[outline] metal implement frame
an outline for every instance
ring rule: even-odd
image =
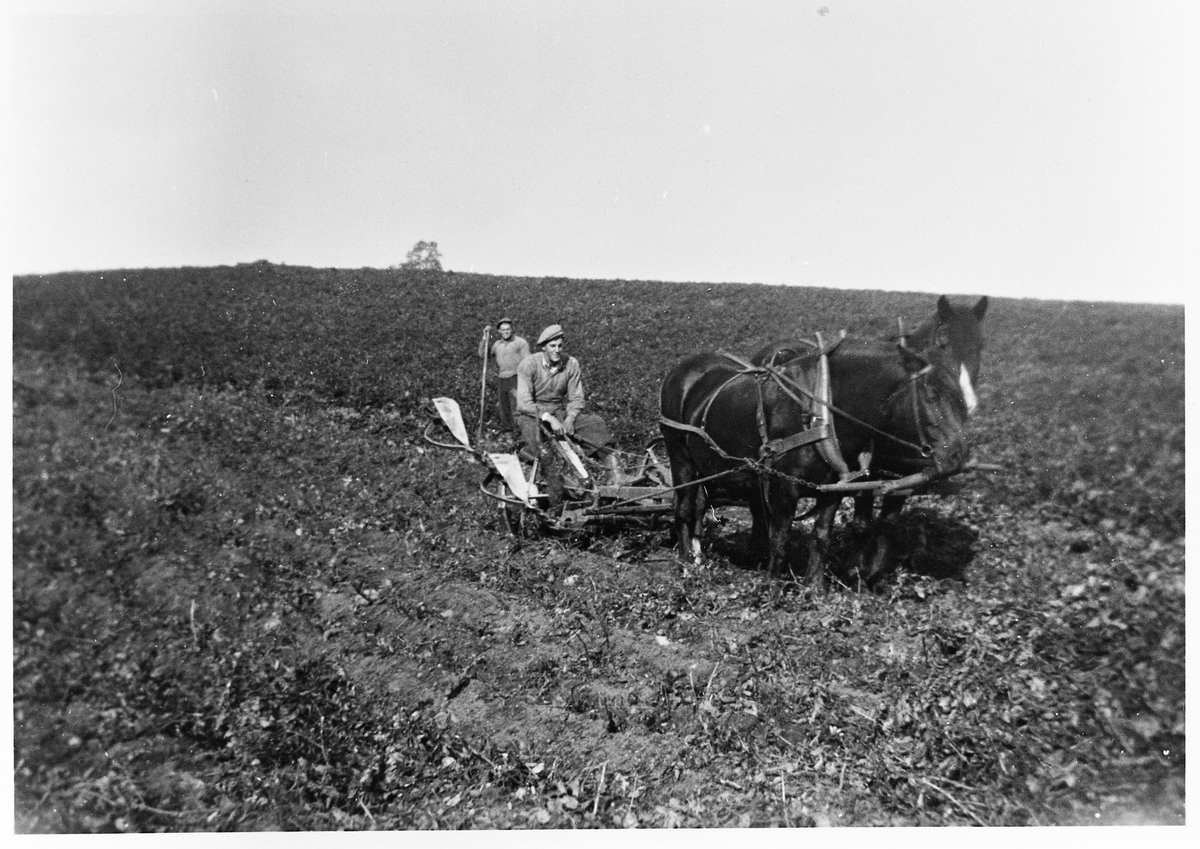
[[[673,509],[674,493],[678,490],[747,471],[780,474],[757,459],[746,458],[742,464],[681,485],[673,485],[669,466],[654,453],[653,447],[661,438],[653,440],[644,450],[639,479],[653,470],[665,484],[641,486],[636,481],[614,484],[598,484],[588,475],[582,483],[567,487],[584,496],[563,497],[560,510],[550,511],[547,493],[536,492],[527,499],[505,494],[504,490],[512,491],[491,455],[474,448],[457,432],[457,444],[434,439],[429,431],[437,422],[430,422],[423,435],[425,440],[436,447],[469,452],[489,471],[478,486],[482,494],[510,509],[534,515],[542,525],[552,530],[562,531],[608,521],[631,520],[669,514]],[[810,496],[828,493],[858,494],[868,492],[878,495],[921,495],[952,477],[978,471],[1002,471],[1004,467],[983,463],[971,463],[948,473],[921,472],[897,478],[845,480],[827,484],[803,483]],[[454,433],[457,405],[449,399],[436,399],[443,424]],[[560,447],[558,439],[549,439],[550,445],[560,451],[568,449],[572,442],[565,437],[566,445]],[[536,461],[529,476],[531,484],[537,473]]]

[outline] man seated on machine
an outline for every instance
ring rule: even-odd
[[[536,343],[540,350],[521,361],[517,371],[517,412],[524,443],[520,453],[529,461],[539,457],[543,449],[541,426],[543,421],[556,436],[571,435],[593,459],[603,462],[610,470],[614,483],[620,480],[618,459],[607,424],[599,415],[584,413],[585,398],[579,361],[564,351],[564,331],[560,325],[552,324],[543,330]]]

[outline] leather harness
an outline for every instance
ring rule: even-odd
[[[756,376],[757,394],[756,420],[760,438],[757,462],[769,472],[774,459],[797,448],[812,444],[822,459],[838,474],[840,481],[847,482],[866,474],[867,468],[852,472],[843,459],[835,428],[828,355],[846,338],[847,332],[843,330],[828,344],[819,332],[813,346],[817,361],[816,377],[811,391],[802,387],[770,364],[756,366],[728,352],[718,350],[719,355],[738,366],[738,370],[710,395],[701,414],[699,427],[660,416],[660,422],[670,427],[700,436],[716,454],[731,462],[746,462],[746,458],[731,455],[719,446],[706,431],[707,416],[715,400],[726,387],[744,375]],[[810,426],[793,434],[770,440],[767,431],[762,384],[771,379],[782,392],[803,408],[809,408]],[[802,400],[801,395],[807,396],[808,400]]]

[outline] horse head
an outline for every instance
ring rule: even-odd
[[[966,463],[969,453],[965,425],[970,411],[958,383],[946,369],[937,367],[930,359],[910,348],[898,344],[897,348],[904,374],[884,403],[885,430],[895,438],[891,440],[881,440],[877,446],[880,464],[891,471],[907,473],[928,469],[931,465],[937,474],[943,474],[959,469]]]
[[[943,294],[938,300],[936,313],[908,337],[907,344],[930,360],[935,366],[952,374],[957,381],[968,411],[973,413],[979,404],[975,388],[979,378],[981,356],[984,345],[982,322],[988,306],[988,298],[984,295],[972,306],[953,305]]]

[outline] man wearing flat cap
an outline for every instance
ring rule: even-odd
[[[566,433],[576,438],[590,454],[607,456],[616,459],[610,450],[611,436],[606,424],[599,415],[584,413],[585,398],[579,361],[564,352],[564,331],[560,325],[552,324],[543,330],[536,341],[540,351],[523,360],[517,370],[517,411],[522,434],[530,454],[537,456],[541,450],[540,422],[545,422],[554,434]]]
[[[484,357],[490,355],[494,358],[496,366],[496,388],[498,395],[498,424],[502,432],[511,432],[516,439],[522,436],[514,415],[516,403],[517,371],[519,364],[531,353],[528,343],[524,338],[514,335],[512,319],[504,317],[495,324],[501,338],[491,344],[489,350],[490,327],[485,327],[479,350],[479,356]]]

